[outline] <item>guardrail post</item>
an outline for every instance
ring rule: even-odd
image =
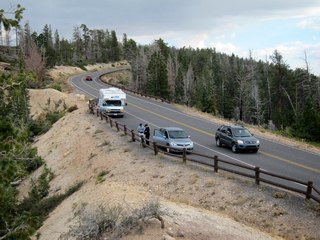
[[[132,141],[135,142],[135,135],[134,130],[131,130]]]
[[[103,114],[104,113],[100,112],[100,119],[103,120]]]
[[[158,153],[158,147],[156,143],[154,142],[153,141],[154,153],[156,156]]]
[[[311,197],[312,190],[313,186],[313,182],[312,181],[308,181],[307,185],[306,198],[306,199],[310,199]]]
[[[93,104],[91,98],[89,101],[88,107],[89,106],[90,113],[94,114]]]
[[[186,148],[183,148],[183,163],[186,163]]]
[[[260,167],[255,167],[255,181],[256,185],[259,185],[260,183]]]
[[[118,133],[119,131],[119,126],[117,121],[115,121],[116,126]]]
[[[218,156],[215,155],[213,159],[214,159],[214,172],[218,172]]]
[[[111,117],[109,120],[110,124],[111,129],[113,126]]]
[[[96,113],[97,117],[99,116],[99,112],[100,112],[98,108]]]
[[[107,114],[105,117],[107,124],[109,119],[109,118]]]
[[[125,124],[124,127],[124,134],[127,135],[127,129]]]

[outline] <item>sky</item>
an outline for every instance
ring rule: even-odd
[[[74,27],[84,24],[90,29],[114,30],[120,42],[124,33],[139,44],[151,44],[160,37],[170,47],[214,48],[219,52],[236,55],[247,59],[251,55],[255,60],[271,61],[270,57],[276,49],[282,55],[285,62],[291,69],[300,68],[306,68],[306,59],[309,65],[310,72],[320,77],[320,0],[156,0],[23,0],[0,0],[0,9],[8,10],[19,4],[26,8],[23,14],[22,25],[28,22],[32,30],[40,34],[46,24],[50,25],[53,32],[57,29],[60,37],[71,40]]]

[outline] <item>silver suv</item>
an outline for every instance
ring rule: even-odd
[[[164,148],[169,152],[180,152],[184,150],[182,149],[185,149],[189,152],[193,150],[194,146],[193,142],[191,141],[190,137],[183,129],[176,127],[166,127],[158,129],[154,129],[153,142],[155,142],[159,147],[163,147]]]

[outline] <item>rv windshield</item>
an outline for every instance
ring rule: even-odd
[[[105,101],[107,106],[122,106],[121,100],[107,100]]]

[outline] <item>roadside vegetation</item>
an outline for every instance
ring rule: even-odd
[[[56,121],[57,121],[64,116],[67,112],[71,112],[78,109],[77,105],[72,105],[74,106],[69,107],[63,102],[61,101],[57,103],[55,103],[55,105],[54,109],[50,109],[50,97],[47,102],[47,107],[44,112],[45,112],[43,116],[39,116],[38,118],[30,120],[29,128],[30,130],[30,136],[33,137],[43,134],[49,130]]]
[[[82,184],[77,184],[64,194],[48,197],[50,186],[50,181],[55,174],[44,165],[44,161],[37,153],[37,149],[32,147],[32,141],[34,137],[47,131],[53,123],[63,116],[66,112],[75,110],[77,106],[50,111],[40,120],[34,120],[30,117],[28,88],[42,88],[49,82],[45,75],[45,64],[38,58],[40,54],[27,54],[23,55],[20,48],[14,48],[6,55],[1,55],[1,61],[7,62],[0,76],[0,189],[0,239],[29,239],[42,224],[49,212],[61,203],[65,198],[69,196],[80,188]],[[15,11],[7,13],[2,10],[0,12],[0,22],[6,30],[19,27],[19,22],[22,18],[24,8],[18,5]],[[42,166],[42,172],[38,179],[33,179],[31,188],[27,197],[20,202],[17,197],[18,195],[17,186],[31,173]],[[37,68],[33,69],[29,68],[31,60]],[[6,17],[11,14],[13,14],[13,18]],[[17,54],[18,50],[21,54]]]

